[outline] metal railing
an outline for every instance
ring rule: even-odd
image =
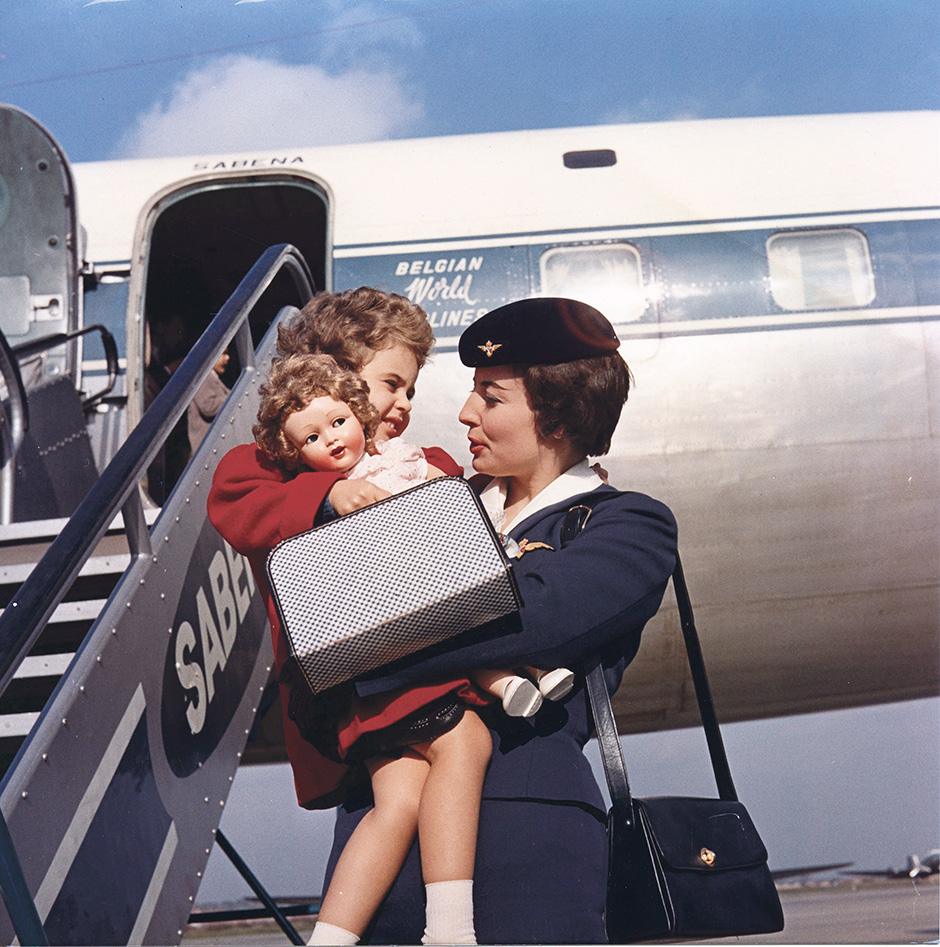
[[[82,400],[82,409],[87,412],[110,393],[116,382],[119,364],[117,346],[112,333],[103,325],[96,323],[68,332],[49,335],[13,347],[12,351],[18,360],[52,349],[95,331],[100,334],[106,360],[108,377],[104,387],[91,395],[85,396]]]
[[[0,525],[12,523],[16,456],[23,442],[29,427],[29,418],[26,394],[17,358],[1,330],[0,332],[0,374],[6,387],[8,396],[5,404],[0,404],[0,435],[2,439],[3,461],[0,470]]]
[[[14,520],[15,480],[16,459],[29,428],[29,405],[19,365],[20,360],[62,345],[92,332],[100,333],[107,364],[107,381],[101,389],[83,398],[81,404],[83,411],[88,412],[110,393],[116,382],[118,371],[118,354],[115,340],[104,325],[94,324],[66,333],[57,333],[11,347],[0,331],[0,373],[6,386],[8,395],[5,403],[0,405],[0,436],[2,440],[3,462],[0,471],[0,524],[9,525]]]

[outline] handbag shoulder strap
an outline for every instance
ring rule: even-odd
[[[683,636],[712,765],[720,799],[736,801],[737,796],[720,732],[681,562],[677,552],[673,579]],[[632,799],[625,762],[599,654],[592,654],[585,662],[586,684],[615,817],[626,827],[632,827],[633,815]],[[595,496],[587,496],[568,510],[562,528],[562,546],[568,543],[583,529],[595,504],[617,496],[613,491],[606,491]]]
[[[634,820],[631,792],[621,744],[599,654],[595,652],[585,660],[586,686],[594,720],[601,758],[611,799],[612,816],[626,829],[632,829]]]
[[[703,655],[695,623],[682,565],[677,550],[673,581],[674,591],[676,596],[681,626],[698,705],[720,798],[729,801],[737,801],[737,794],[733,783],[707,676]]]

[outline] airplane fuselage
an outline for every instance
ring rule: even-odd
[[[427,310],[437,338],[436,355],[419,380],[411,437],[445,447],[470,469],[465,438],[456,417],[471,380],[455,354],[463,327],[504,301],[539,293],[575,296],[596,303],[615,323],[637,382],[605,465],[615,486],[650,493],[672,506],[721,720],[735,720],[926,696],[938,691],[938,427],[940,423],[940,116],[932,112],[608,126],[75,166],[80,217],[87,234],[83,322],[104,322],[118,338],[124,365],[123,388],[94,419],[93,442],[101,464],[145,410],[145,364],[152,346],[179,312],[194,332],[204,326],[263,246],[284,240],[301,247],[320,286],[336,290],[371,284],[408,296]],[[694,723],[695,705],[673,610],[667,606],[649,629],[616,707],[622,730],[658,729]],[[89,342],[76,372],[87,386],[103,366]],[[208,289],[201,310],[185,311],[191,279]],[[178,299],[167,301],[165,287],[180,286]]]

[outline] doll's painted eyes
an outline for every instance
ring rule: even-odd
[[[305,440],[305,444],[311,445],[316,443],[319,439],[319,435],[315,433],[310,433]],[[331,424],[331,428],[340,428],[345,422],[346,418],[339,417],[333,420]]]

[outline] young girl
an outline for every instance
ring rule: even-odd
[[[323,752],[346,761],[362,760],[372,780],[375,808],[357,829],[341,859],[325,897],[311,943],[356,942],[395,876],[417,827],[428,899],[425,943],[473,943],[472,878],[480,794],[491,751],[489,733],[475,713],[464,713],[462,702],[433,700],[418,726],[370,729],[370,721],[387,719],[388,701],[372,708],[351,697],[343,713],[329,698],[303,699],[304,682],[297,680],[292,688],[291,713],[307,738]],[[378,415],[369,400],[369,388],[357,374],[340,368],[330,356],[302,355],[276,360],[264,387],[255,434],[257,445],[270,460],[290,471],[304,466],[316,471],[340,472],[350,479],[365,478],[391,494],[443,473],[427,463],[422,451],[398,439],[376,443],[373,437]],[[474,674],[474,681],[501,699],[508,713],[530,716],[541,702],[540,690],[529,680],[500,670]],[[571,673],[561,669],[544,673],[532,671],[548,695],[556,699],[569,691]],[[473,702],[472,693],[460,693]]]
[[[348,480],[364,479],[392,494],[445,474],[427,462],[421,449],[400,438],[380,442],[373,438],[378,414],[369,400],[369,387],[353,372],[341,369],[329,355],[297,355],[275,361],[262,394],[258,425],[254,429],[257,445],[269,459],[291,471],[302,465],[319,472],[342,472]],[[566,668],[544,670],[525,666],[526,677],[500,670],[479,670],[472,675],[475,683],[501,700],[505,712],[511,716],[531,717],[539,708],[543,698],[558,700],[570,693],[574,674]]]

